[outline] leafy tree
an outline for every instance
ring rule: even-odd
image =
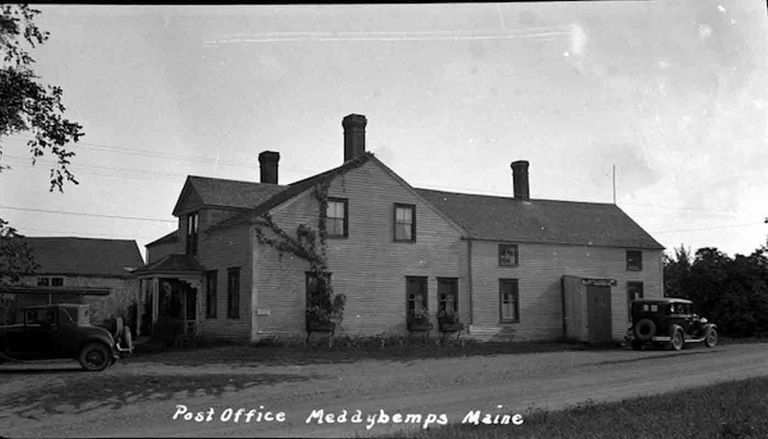
[[[38,158],[48,153],[56,157],[57,162],[50,170],[50,191],[57,189],[61,192],[66,181],[79,184],[69,169],[70,159],[76,154],[65,147],[69,142],[77,142],[84,134],[80,124],[64,118],[65,107],[62,102],[62,91],[59,87],[42,84],[32,68],[35,62],[28,50],[46,42],[50,34],[40,29],[33,21],[40,11],[21,4],[0,5],[0,105],[0,140],[8,136],[21,133],[31,134],[32,139],[27,142],[34,164]],[[0,217],[0,284],[19,280],[21,276],[33,273],[36,267],[31,250],[23,241],[23,236]],[[0,318],[8,309],[7,298],[0,297]],[[0,171],[9,169],[0,162]],[[2,143],[0,142],[0,158],[2,158]]]
[[[747,336],[768,334],[768,248],[761,247],[748,256],[740,255],[731,258],[714,248],[701,248],[695,254],[694,258],[682,247],[675,251],[675,257],[665,257],[664,271],[665,295],[686,298],[695,302],[700,313],[717,323],[723,333],[733,336]]]
[[[65,147],[69,142],[76,142],[84,135],[81,124],[63,118],[65,108],[61,100],[62,92],[61,88],[40,83],[32,68],[34,61],[26,47],[28,45],[32,48],[47,41],[49,33],[40,30],[34,22],[34,17],[41,12],[26,5],[0,5],[0,48],[2,56],[2,66],[0,70],[0,138],[28,131],[33,137],[27,144],[34,161],[48,152],[57,157],[57,163],[51,168],[50,179],[50,190],[57,189],[62,192],[64,181],[79,184],[69,169],[70,158],[76,154]],[[8,167],[0,165],[0,170]]]

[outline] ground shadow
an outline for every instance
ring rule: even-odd
[[[678,351],[670,352],[663,354],[638,357],[626,359],[616,360],[608,360],[599,362],[594,364],[600,365],[617,364],[640,362],[643,361],[652,360],[677,356],[686,356],[707,354],[711,354],[719,351],[713,350],[709,350],[693,351]]]
[[[85,372],[81,367],[77,366],[68,367],[58,366],[53,368],[49,367],[43,367],[37,366],[33,363],[27,363],[23,364],[15,364],[12,366],[4,365],[0,366],[0,375],[22,375],[26,376],[31,375],[51,374],[72,373],[80,373]]]
[[[219,396],[226,392],[235,392],[254,386],[267,385],[285,382],[303,381],[322,377],[291,374],[262,374],[241,375],[221,374],[148,375],[143,377],[132,375],[88,374],[68,380],[65,384],[50,388],[45,391],[22,392],[0,398],[0,412],[38,420],[48,415],[65,413],[78,414],[98,409],[119,409],[126,405],[154,401],[164,401],[174,399],[179,392],[187,391],[190,396]]]

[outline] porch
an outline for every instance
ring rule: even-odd
[[[181,337],[194,339],[198,335],[203,274],[203,269],[193,256],[173,254],[133,271],[140,280],[140,291],[138,299],[138,315],[137,336],[153,336],[172,344]]]

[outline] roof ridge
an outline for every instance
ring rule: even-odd
[[[136,239],[100,238],[87,237],[71,236],[37,236],[23,235],[23,239],[32,239],[39,240],[46,239],[44,240],[61,239],[75,240],[100,241],[125,242],[136,242]]]
[[[287,185],[272,183],[267,183],[255,181],[244,180],[240,180],[228,178],[210,177],[206,176],[194,175],[188,174],[187,177],[191,179],[196,179],[213,180],[230,182],[239,183],[275,186],[287,186]]]
[[[513,201],[530,202],[550,202],[576,204],[586,204],[608,206],[619,206],[612,203],[585,201],[564,200],[556,199],[541,199],[537,198],[523,199],[515,198],[512,196],[507,196],[488,194],[484,194],[461,192],[440,190],[425,188],[413,188],[419,191],[425,191],[455,195],[475,196],[480,197],[494,198]]]

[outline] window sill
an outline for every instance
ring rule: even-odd
[[[642,268],[640,268],[634,267],[636,268],[627,267],[626,271],[637,272],[641,272],[643,271]]]
[[[514,268],[519,267],[519,264],[513,264],[515,265],[509,264],[500,264],[499,263],[498,268]]]
[[[348,235],[330,235],[330,234],[326,236],[329,239],[337,239],[339,240],[348,239]]]
[[[398,243],[416,243],[416,241],[415,239],[411,240],[405,240],[393,239],[393,242]]]
[[[520,323],[520,320],[518,319],[516,320],[502,320],[498,323],[502,325],[516,324]]]

